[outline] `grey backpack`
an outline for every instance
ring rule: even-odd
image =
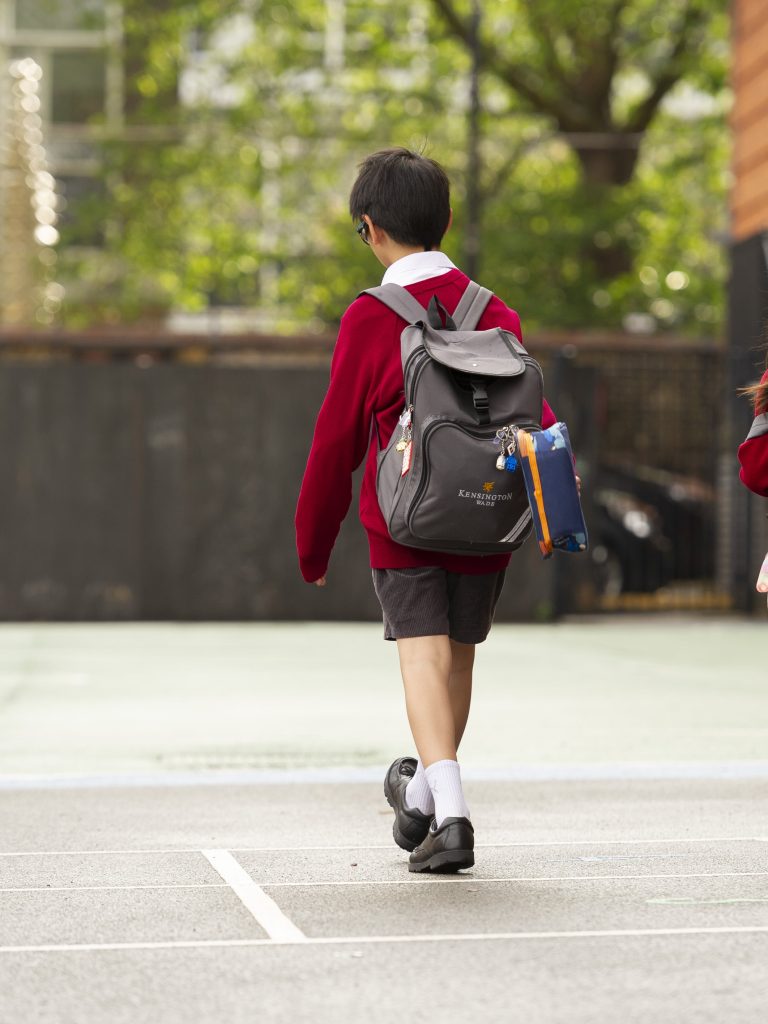
[[[434,295],[427,310],[404,288],[393,283],[366,290],[408,322],[400,337],[406,407],[390,441],[379,454],[376,485],[378,501],[391,537],[402,545],[457,554],[508,553],[521,545],[531,530],[531,515],[521,468],[516,462],[514,426],[540,430],[543,390],[542,369],[511,332],[498,328],[480,331],[475,329],[493,293],[471,281],[451,317]]]

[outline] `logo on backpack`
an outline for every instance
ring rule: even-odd
[[[459,489],[457,495],[461,499],[469,499],[474,501],[477,505],[487,507],[494,507],[497,502],[502,502],[515,500],[516,496],[514,493],[493,493],[485,490],[481,491],[471,491],[464,489]]]

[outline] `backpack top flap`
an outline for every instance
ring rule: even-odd
[[[498,328],[482,331],[473,330],[493,295],[490,291],[470,281],[450,320],[457,330],[442,330],[429,324],[429,313],[405,288],[392,283],[366,290],[363,294],[370,294],[392,309],[410,325],[403,331],[404,355],[415,344],[421,341],[432,359],[452,369],[478,376],[518,376],[526,369],[522,356],[526,351],[513,333]]]
[[[526,366],[521,354],[519,343],[514,335],[499,328],[480,331],[464,331],[436,330],[427,323],[418,325],[422,333],[422,341],[431,358],[451,369],[477,376],[506,377],[517,376],[525,372]]]

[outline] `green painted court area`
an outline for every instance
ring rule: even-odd
[[[768,955],[768,722],[765,621],[673,617],[577,621],[551,626],[498,626],[478,653],[474,707],[461,757],[477,840],[475,869],[455,877],[410,876],[405,855],[391,841],[391,815],[381,791],[382,772],[395,755],[410,752],[394,645],[383,643],[378,624],[44,625],[0,626],[0,1021],[4,1024],[95,1024],[392,1021],[429,1011],[445,1021],[603,1022],[764,1022]]]

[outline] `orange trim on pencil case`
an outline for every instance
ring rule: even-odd
[[[520,430],[518,434],[518,442],[521,446],[521,453],[528,459],[534,486],[534,493],[543,536],[539,543],[540,549],[545,556],[553,552],[553,545],[544,506],[543,495],[534,444],[527,432]]]

